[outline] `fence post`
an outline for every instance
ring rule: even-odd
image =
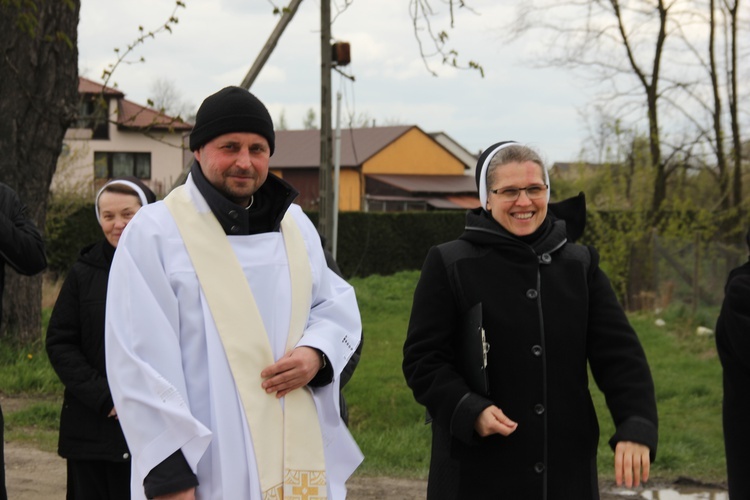
[[[650,250],[652,255],[652,259],[653,287],[655,300],[654,301],[654,308],[662,308],[663,304],[663,297],[661,297],[661,292],[662,290],[660,286],[659,275],[659,258],[657,250],[658,236],[656,227],[652,227],[651,234],[651,246]]]
[[[694,263],[693,282],[693,315],[697,314],[698,303],[700,299],[700,285],[699,280],[700,258],[700,232],[696,230],[695,235]]]

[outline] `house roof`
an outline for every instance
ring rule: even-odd
[[[477,189],[475,180],[473,176],[457,175],[400,175],[378,174],[371,174],[366,177],[372,178],[413,194],[437,194],[468,195],[473,197],[478,200],[476,193]]]
[[[118,103],[118,114],[117,123],[120,127],[136,129],[150,129],[180,131],[187,131],[192,130],[193,125],[185,122],[179,117],[175,118],[150,108],[136,104],[125,99],[120,99]]]
[[[466,150],[464,147],[443,131],[438,131],[429,133],[430,136],[463,162],[466,170],[474,170],[478,158],[478,154],[473,154]]]
[[[124,94],[118,90],[95,82],[84,77],[79,76],[78,92],[81,94],[101,94],[119,97],[124,97]]]
[[[118,109],[116,120],[118,127],[129,129],[141,129],[176,131],[188,131],[192,129],[193,125],[184,121],[180,118],[171,117],[152,108],[146,107],[125,99],[122,92],[79,76],[78,93],[83,94],[102,94],[117,99]]]
[[[374,127],[341,129],[341,147],[340,166],[344,168],[351,167],[358,167],[391,143],[416,126],[404,126]],[[320,164],[320,131],[316,129],[310,130],[277,130],[275,138],[275,151],[270,161],[270,168],[318,168]]]

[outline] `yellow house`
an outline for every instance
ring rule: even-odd
[[[474,158],[470,155],[463,159],[415,125],[405,126],[375,127],[342,130],[340,145],[339,209],[343,211],[375,210],[384,211],[447,209],[465,209],[479,205],[474,177],[465,173],[474,169]],[[318,130],[276,131],[276,148],[270,162],[271,170],[301,191],[297,201],[304,209],[317,210],[319,199],[320,134]]]

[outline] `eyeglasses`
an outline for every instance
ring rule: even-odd
[[[523,188],[507,188],[490,190],[490,192],[497,195],[501,201],[515,201],[519,198],[522,191],[525,191],[527,198],[531,200],[539,199],[545,196],[548,186],[549,185],[534,185]]]

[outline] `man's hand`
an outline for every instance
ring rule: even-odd
[[[292,391],[308,384],[318,372],[322,366],[322,358],[319,350],[306,346],[302,346],[294,349],[282,357],[278,362],[263,369],[260,376],[264,379],[262,386],[267,393],[276,392],[276,397],[280,398]]]
[[[644,482],[648,481],[650,470],[650,451],[647,446],[637,443],[626,441],[622,441],[617,443],[615,450],[615,471],[616,483],[619,487],[624,483],[626,487],[640,486],[641,479]]]
[[[517,427],[517,423],[508,418],[497,406],[493,405],[484,409],[477,419],[474,426],[477,433],[482,437],[486,437],[495,434],[500,434],[504,436],[508,436],[515,431]]]
[[[181,492],[171,493],[166,495],[155,497],[155,500],[195,500],[195,488],[189,488],[191,489],[180,491]]]

